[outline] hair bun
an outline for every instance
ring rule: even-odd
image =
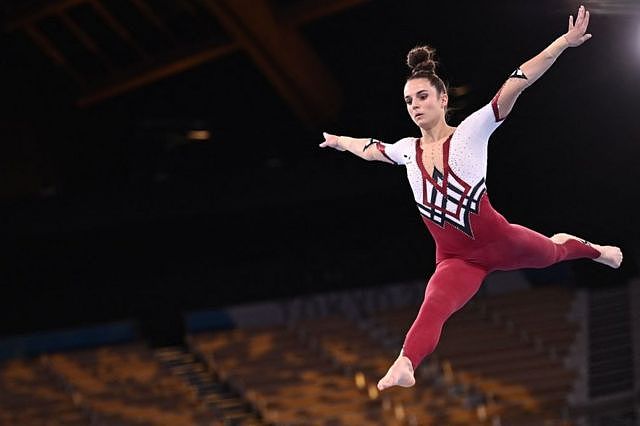
[[[436,50],[430,46],[424,45],[426,46],[417,46],[410,50],[407,56],[407,64],[412,73],[422,71],[434,73],[437,63],[434,59]]]

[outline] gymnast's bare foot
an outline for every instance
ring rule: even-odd
[[[393,386],[410,387],[415,384],[414,372],[410,359],[401,354],[389,369],[385,376],[378,382],[377,386],[380,391]]]
[[[601,255],[597,258],[592,260],[604,264],[613,268],[619,268],[623,260],[623,256],[620,248],[613,246],[603,246],[591,243],[572,235],[564,233],[560,233],[552,236],[551,239],[555,244],[561,244],[565,242],[569,239],[573,239],[587,244],[599,251]]]

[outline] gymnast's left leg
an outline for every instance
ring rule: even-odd
[[[459,259],[449,258],[439,263],[426,288],[424,300],[417,316],[407,334],[401,353],[385,375],[378,383],[378,389],[382,390],[394,386],[410,387],[415,384],[414,370],[426,356],[433,352],[438,343],[444,322],[455,312],[464,306],[478,290],[487,273],[485,269],[477,265]]]
[[[510,224],[502,239],[503,243],[491,250],[488,270],[498,269],[507,270],[525,268],[543,268],[563,261],[579,259],[589,259],[617,269],[622,261],[622,252],[617,246],[605,246],[591,243],[585,240],[566,233],[556,234],[549,238],[532,230],[516,224]]]

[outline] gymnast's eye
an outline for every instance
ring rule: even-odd
[[[412,102],[412,98],[410,97],[406,97],[404,100],[407,105],[410,105]]]

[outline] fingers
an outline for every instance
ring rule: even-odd
[[[576,27],[578,34],[582,35],[583,37],[586,32],[589,21],[589,16],[590,16],[588,11],[586,11],[583,16],[584,16],[579,25],[576,21]],[[584,41],[587,39],[583,40]]]
[[[323,147],[321,148],[327,147],[331,147],[330,140],[330,139],[334,136],[326,132],[323,132],[323,136],[325,140],[323,142],[319,144],[319,147]]]
[[[582,4],[578,10],[575,21],[574,23],[573,15],[569,15],[569,29],[567,33],[569,45],[574,47],[579,45],[591,38],[591,34],[586,35],[587,28],[589,23],[590,14]]]
[[[585,10],[584,6],[581,5],[579,8],[576,18],[575,22],[575,26],[580,26],[582,23],[584,19],[585,15]]]
[[[589,11],[586,11],[585,13],[585,17],[583,25],[585,31],[588,26],[590,14],[589,15]]]
[[[576,16],[575,26],[586,31],[586,27],[588,26],[590,14],[586,9],[584,6],[580,6],[577,17]]]

